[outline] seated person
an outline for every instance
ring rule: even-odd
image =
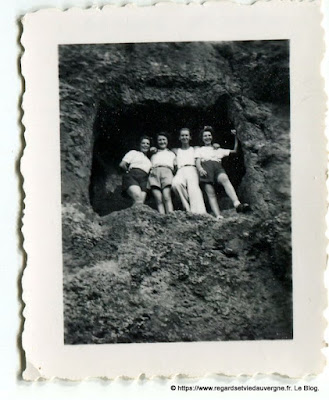
[[[195,159],[195,147],[190,146],[191,136],[189,128],[181,128],[179,135],[179,139],[181,143],[181,148],[173,149],[176,155],[177,168],[178,168],[177,172],[173,179],[172,184],[173,190],[179,197],[185,210],[198,214],[206,214],[206,210],[202,193],[199,184],[199,180],[196,168]]]
[[[214,149],[212,144],[213,136],[213,128],[209,126],[205,126],[200,135],[204,145],[196,150],[195,154],[196,160],[196,164],[200,177],[200,182],[204,187],[209,203],[211,209],[217,219],[223,218],[220,211],[214,186],[216,184],[222,184],[226,193],[231,200],[237,212],[246,212],[250,210],[250,206],[246,203],[242,204],[238,198],[234,188],[221,164],[221,159],[233,153],[236,153],[238,142],[235,136],[235,144],[233,150],[220,148]],[[232,135],[236,135],[236,130],[231,130]]]
[[[176,161],[176,157],[174,153],[167,148],[168,144],[168,133],[162,132],[156,135],[157,152],[151,156],[152,168],[149,177],[149,183],[159,212],[162,214],[168,213],[173,211],[173,206],[171,196],[171,187],[173,178],[173,174]]]
[[[119,166],[126,172],[123,177],[122,184],[122,191],[132,198],[134,204],[143,204],[145,201],[147,190],[148,176],[152,165],[147,155],[149,152],[151,143],[151,139],[147,136],[142,136],[139,145],[139,151],[135,150],[129,151],[123,158]]]

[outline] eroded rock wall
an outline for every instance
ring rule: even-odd
[[[244,157],[246,173],[238,190],[242,199],[251,202],[256,209],[273,214],[277,211],[271,205],[279,203],[288,210],[290,200],[289,159],[289,68],[288,45],[287,41],[264,41],[260,42],[211,43],[167,43],[103,45],[78,45],[60,46],[60,73],[62,165],[63,201],[81,201],[85,204],[89,204],[89,189],[93,156],[93,146],[102,127],[94,127],[100,102],[111,110],[121,111],[126,107],[150,104],[155,108],[164,104],[180,107],[194,107],[202,122],[202,114],[225,95],[230,120],[237,129]],[[118,175],[111,167],[107,185],[109,191],[115,191],[113,182],[119,182]],[[115,150],[115,156],[125,154],[119,143]],[[181,121],[175,116],[177,124],[177,129],[181,128]],[[121,139],[124,143],[124,133]]]
[[[69,45],[60,47],[61,149],[63,216],[64,301],[65,307],[65,343],[100,343],[215,340],[292,339],[291,241],[290,218],[290,152],[289,69],[288,42],[282,41],[225,43],[164,43],[124,45]],[[239,169],[232,164],[229,169],[240,198],[250,203],[253,211],[247,216],[237,215],[230,204],[223,221],[215,221],[210,215],[197,216],[179,211],[164,217],[146,206],[118,211],[99,217],[91,205],[91,191],[98,191],[104,205],[118,191],[119,206],[126,207],[120,196],[120,177],[116,164],[143,129],[161,128],[162,123],[175,134],[182,124],[191,126],[194,134],[210,120],[222,135],[230,126],[237,129],[240,148]],[[127,128],[119,130],[113,122],[115,118]],[[234,180],[235,171],[239,179]]]
[[[178,211],[170,216],[162,215],[145,205],[113,213],[106,217],[92,217],[84,208],[70,205],[63,208],[65,237],[70,238],[64,244],[64,254],[70,255],[65,261],[64,285],[65,339],[66,344],[196,341],[292,339],[292,307],[289,283],[289,246],[284,252],[281,228],[285,221],[276,219],[259,222],[253,215],[239,216],[233,211],[224,211],[224,221],[216,221],[210,215],[200,216]]]

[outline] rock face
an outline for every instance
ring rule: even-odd
[[[165,217],[145,205],[113,213],[104,218],[92,218],[83,208],[70,205],[63,208],[64,224],[64,236],[70,239],[64,242],[65,266],[64,282],[65,292],[65,333],[66,343],[74,344],[80,343],[156,342],[273,339],[290,339],[292,334],[292,306],[287,274],[287,260],[279,226],[283,221],[275,219],[262,223],[256,222],[254,216],[241,216],[232,211],[224,212],[225,220],[217,222],[211,215],[199,216],[179,211]]]
[[[67,343],[152,342],[157,341],[290,338],[292,334],[291,294],[290,172],[289,50],[287,41],[261,41],[257,42],[124,44],[106,45],[60,45],[59,53],[64,270],[65,328]],[[216,130],[215,140],[223,147],[233,147],[233,139],[229,132],[232,127],[236,128],[240,144],[238,154],[225,160],[224,166],[241,200],[249,202],[254,210],[248,217],[236,216],[223,190],[219,191],[220,207],[227,210],[225,222],[214,222],[211,216],[201,217],[178,211],[170,216],[162,216],[146,206],[131,210],[129,201],[121,196],[121,177],[117,166],[125,153],[136,145],[138,138],[143,134],[154,136],[157,131],[166,130],[172,134],[171,146],[177,145],[178,129],[188,125],[194,137],[194,145],[198,144],[198,131],[205,125],[212,125]]]
[[[179,129],[184,126],[191,128],[196,143],[199,130],[205,125],[213,125],[217,133],[215,140],[225,147],[232,146],[232,139],[228,133],[230,127],[236,127],[241,145],[237,158],[227,161],[228,173],[238,187],[241,197],[252,203],[254,208],[273,215],[277,213],[276,204],[290,201],[289,146],[289,71],[288,45],[286,41],[266,41],[261,42],[199,43],[172,43],[101,45],[83,45],[61,46],[60,53],[61,133],[62,191],[64,201],[82,201],[85,205],[90,201],[97,213],[104,215],[123,206],[117,195],[121,181],[117,165],[125,153],[132,148],[142,134],[154,135],[157,131],[166,130],[173,134],[173,146]]]

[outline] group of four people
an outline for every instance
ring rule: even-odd
[[[220,148],[219,144],[213,144],[213,128],[207,125],[199,134],[204,145],[200,147],[190,147],[191,136],[189,128],[182,128],[179,134],[180,148],[168,150],[168,135],[162,132],[157,134],[156,139],[157,148],[151,148],[151,139],[144,135],[140,141],[140,151],[132,150],[125,155],[120,164],[121,168],[126,172],[123,177],[123,192],[127,193],[136,204],[144,203],[148,188],[151,189],[159,212],[164,214],[174,211],[171,195],[171,189],[178,195],[185,210],[198,214],[203,214],[207,213],[202,192],[200,186],[205,190],[211,210],[217,219],[222,218],[217,199],[215,184],[222,184],[238,213],[251,210],[247,203],[242,204],[238,198],[234,188],[221,164],[221,160],[225,157],[236,152],[238,143],[235,136],[234,150]],[[149,152],[153,153],[150,159],[148,157]],[[232,134],[236,134],[235,130],[231,130]]]

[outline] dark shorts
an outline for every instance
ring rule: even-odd
[[[122,192],[126,192],[129,187],[135,185],[140,187],[142,191],[146,192],[147,190],[148,174],[144,171],[140,169],[134,168],[129,171],[129,172],[124,174],[123,176],[122,183]]]
[[[199,178],[201,183],[205,184],[206,183],[217,184],[217,180],[219,175],[223,173],[226,174],[226,173],[220,162],[214,161],[208,160],[210,161],[202,161],[201,165],[206,171],[207,172],[207,176],[200,176]]]

